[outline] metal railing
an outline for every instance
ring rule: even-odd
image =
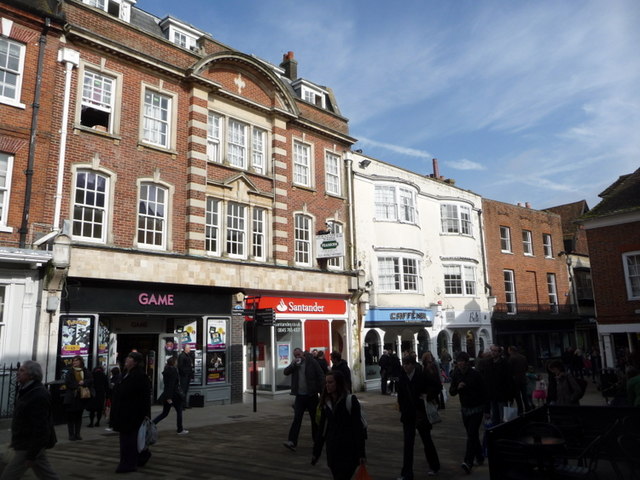
[[[20,366],[19,362],[16,364],[0,364],[0,418],[8,418],[12,416],[14,411],[15,399],[17,391],[17,372]]]
[[[562,314],[570,314],[575,312],[575,306],[571,304],[562,305],[552,304],[525,304],[519,303],[515,304],[497,303],[494,308],[494,313],[511,314],[543,314],[547,315]]]

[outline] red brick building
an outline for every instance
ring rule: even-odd
[[[599,336],[605,367],[613,367],[623,364],[625,358],[630,352],[638,356],[640,344],[640,168],[632,173],[621,177],[600,194],[602,201],[581,218],[580,222],[586,230],[591,260]]]
[[[43,285],[52,289],[55,271],[46,269],[52,254],[33,245],[38,233],[51,224],[51,214],[47,207],[53,199],[46,195],[46,185],[50,181],[49,162],[57,154],[58,128],[53,122],[58,68],[57,56],[64,20],[56,8],[57,1],[8,1],[0,2],[0,361],[12,364],[34,356],[34,345],[46,326],[41,323],[40,312]]]
[[[518,205],[483,199],[482,205],[488,278],[491,293],[496,302],[492,316],[495,341],[502,346],[515,345],[523,349],[531,364],[542,365],[547,359],[559,357],[566,347],[575,346],[575,326],[578,316],[570,303],[568,273],[564,258],[558,256],[563,250],[563,239],[561,219],[558,215]]]
[[[149,372],[158,390],[164,360],[188,342],[196,352],[196,377],[191,388],[212,401],[237,401],[254,377],[262,390],[273,392],[290,388],[282,371],[296,347],[349,351],[351,307],[349,300],[350,256],[344,240],[349,238],[347,152],[354,141],[331,90],[299,77],[293,52],[286,53],[281,65],[274,65],[220,43],[209,34],[172,17],[159,18],[128,1],[80,0],[64,2],[65,43],[53,48],[47,73],[51,110],[47,115],[51,130],[64,132],[50,141],[45,183],[38,186],[42,219],[37,226],[39,235],[65,234],[70,240],[70,262],[61,309],[52,319],[51,375],[58,374],[73,355],[82,354],[90,365],[116,365],[134,348],[146,355]],[[245,296],[260,309],[275,308],[275,326],[260,326],[256,331],[256,375],[252,375],[251,341],[242,314]],[[339,246],[340,255],[327,259],[323,244],[327,238]]]

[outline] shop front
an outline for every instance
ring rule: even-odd
[[[364,342],[365,374],[367,390],[379,388],[380,383],[379,379],[380,375],[378,362],[383,350],[394,352],[401,358],[403,352],[414,351],[420,357],[424,352],[432,349],[432,330],[434,319],[434,313],[431,309],[391,308],[370,308],[365,317]]]
[[[229,378],[231,358],[231,292],[214,288],[152,283],[103,281],[88,279],[69,278],[67,288],[68,294],[62,305],[59,321],[56,378],[60,377],[75,355],[82,355],[88,368],[100,366],[107,370],[117,367],[122,369],[126,356],[132,351],[137,351],[144,356],[148,375],[152,383],[155,400],[162,392],[162,371],[168,357],[176,357],[187,344],[194,354],[195,374],[188,393],[205,395],[205,401],[231,402],[232,383],[239,380]]]
[[[306,351],[323,351],[328,361],[330,351],[338,351],[348,361],[348,303],[346,299],[338,298],[317,298],[274,296],[259,296],[245,299],[244,312],[273,310],[273,326],[256,320],[254,316],[249,315],[245,317],[245,334],[246,350],[245,361],[246,383],[244,387],[248,390],[253,389],[253,382],[257,382],[256,389],[262,393],[281,393],[290,391],[290,377],[284,376],[284,370],[292,361],[294,348],[301,348]]]

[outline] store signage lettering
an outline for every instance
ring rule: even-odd
[[[392,312],[388,315],[390,320],[428,320],[426,312],[420,312],[413,310],[415,311],[403,312]]]
[[[280,301],[276,307],[276,310],[283,313],[288,311],[293,312],[307,312],[324,313],[325,305],[319,305],[317,301],[312,305],[306,304],[297,304],[292,301],[285,303],[283,299],[280,299]]]
[[[138,295],[138,302],[142,305],[161,305],[174,306],[174,294],[151,294],[143,292]]]

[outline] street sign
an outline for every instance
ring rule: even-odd
[[[276,317],[275,311],[271,308],[266,309],[260,309],[256,310],[255,315],[255,320],[259,325],[270,326],[274,325],[275,321],[275,315]]]

